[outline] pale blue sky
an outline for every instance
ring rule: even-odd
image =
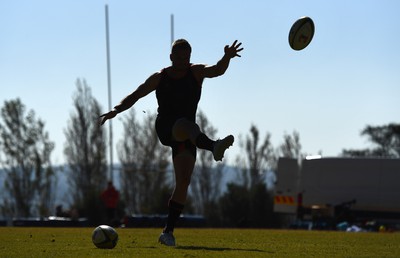
[[[230,68],[223,77],[206,80],[203,86],[203,93],[199,108],[204,111],[220,137],[230,134],[237,136],[248,134],[251,124],[257,125],[263,137],[267,131],[272,134],[272,141],[275,147],[282,142],[284,132],[299,131],[303,151],[312,154],[322,151],[323,156],[336,156],[345,148],[370,148],[367,140],[358,134],[367,125],[381,125],[400,121],[400,15],[400,1],[393,0],[277,1],[209,1],[138,1],[18,0],[12,1],[0,0],[0,103],[19,97],[26,106],[45,122],[51,138],[57,144],[52,158],[54,164],[64,163],[63,147],[65,142],[64,132],[72,110],[72,96],[76,89],[75,82],[77,78],[85,78],[104,111],[108,110],[105,34],[105,4],[109,4],[112,87],[112,102],[116,104],[155,71],[169,65],[170,35],[170,14],[175,16],[175,38],[186,38],[193,46],[192,62],[214,64],[223,56],[223,47],[237,39],[243,42],[244,50],[241,58],[232,60]],[[287,38],[291,24],[300,16],[309,16],[314,20],[316,31],[313,41],[305,50],[298,52],[290,49]],[[137,114],[142,117],[157,109],[154,93],[136,103]],[[116,118],[113,123],[115,144],[121,139],[122,122]],[[240,149],[237,143],[228,153],[228,159],[233,162]]]

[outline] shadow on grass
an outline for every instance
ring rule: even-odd
[[[220,247],[214,247],[196,246],[177,246],[176,249],[189,250],[198,250],[217,251],[244,251],[251,252],[270,253],[274,253],[270,251],[268,251],[257,249],[246,249],[238,248]]]

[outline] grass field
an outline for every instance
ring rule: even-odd
[[[177,229],[175,233],[178,247],[172,248],[163,246],[157,243],[160,229],[134,229],[130,228],[118,229],[119,241],[114,249],[108,250],[96,248],[91,241],[92,228],[35,228],[1,227],[0,232],[0,257],[16,257],[20,258],[27,257],[41,258],[46,257],[72,257],[76,258],[87,257],[207,257],[239,257],[243,258],[250,257],[400,257],[400,233],[352,233],[340,232],[306,231],[234,229]]]

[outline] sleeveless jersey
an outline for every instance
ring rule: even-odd
[[[156,95],[158,103],[158,116],[162,118],[166,118],[175,120],[181,118],[186,118],[191,121],[195,122],[197,108],[201,93],[201,87],[193,74],[190,68],[184,77],[177,79],[171,78],[167,73],[165,68],[161,72],[160,82],[156,90]]]

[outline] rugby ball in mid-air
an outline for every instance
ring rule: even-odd
[[[315,29],[313,20],[309,17],[306,16],[299,18],[292,26],[289,33],[289,43],[291,48],[298,51],[303,49],[308,46],[312,39],[314,35]]]
[[[102,249],[110,249],[114,248],[117,244],[118,240],[118,235],[115,229],[109,226],[105,225],[101,225],[97,227],[93,230],[92,237],[92,241],[95,246]]]

